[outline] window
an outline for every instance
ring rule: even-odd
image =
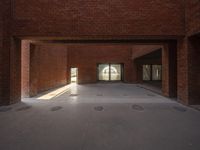
[[[146,81],[152,80],[151,79],[151,65],[143,65],[143,80]]]
[[[143,65],[143,80],[145,81],[149,81],[153,80],[154,81],[158,81],[162,80],[162,65]]]
[[[162,70],[162,69],[161,65],[152,65],[152,80],[161,80],[162,76],[161,78]]]
[[[122,79],[122,65],[120,64],[99,64],[98,67],[98,74],[99,80],[104,81],[121,81]]]
[[[98,68],[99,70],[99,80],[109,81],[109,75],[110,73],[109,64],[101,64],[101,66],[100,64]]]
[[[111,73],[110,77],[111,81],[120,81],[121,79],[121,65],[119,64],[111,64],[110,69],[111,69]]]

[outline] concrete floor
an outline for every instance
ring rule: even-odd
[[[6,107],[0,107],[0,150],[200,150],[200,112],[194,109],[182,105],[176,102],[147,90],[140,88],[136,85],[117,83],[115,84],[101,84],[79,85],[72,85],[44,93],[35,98],[25,99],[21,103]]]
[[[146,89],[150,90],[154,92],[162,95],[162,81],[145,81],[141,84],[139,84],[139,87],[142,87]]]

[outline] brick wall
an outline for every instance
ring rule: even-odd
[[[178,99],[183,103],[188,104],[189,99],[188,96],[188,78],[188,46],[187,37],[183,38],[178,41],[177,62],[177,81],[177,89]]]
[[[186,0],[186,29],[187,33],[189,36],[200,32],[200,1],[198,0]]]
[[[168,38],[171,36],[179,37],[185,35],[185,29],[188,37],[189,36],[196,34],[200,31],[199,23],[200,23],[199,11],[200,7],[199,0],[187,0],[185,5],[183,0],[150,0],[152,1],[144,0],[114,0],[108,1],[106,0],[88,1],[83,4],[82,1],[67,1],[63,0],[51,1],[52,2],[41,0],[36,1],[30,0],[5,0],[0,2],[0,14],[3,15],[0,19],[0,35],[4,35],[0,39],[0,71],[0,99],[6,104],[14,103],[20,100],[20,91],[21,87],[20,75],[21,71],[20,58],[21,54],[18,48],[20,45],[18,40],[13,40],[12,36],[37,37],[54,37],[62,39],[67,37],[88,38],[92,39],[98,37],[109,37],[113,39],[117,37],[128,37],[150,38],[154,37],[161,38]],[[189,83],[193,83],[195,86],[194,79],[198,79],[189,73],[189,62],[196,64],[200,62],[190,60],[196,56],[196,50],[191,50],[187,37],[178,40],[178,97],[187,104],[190,96]],[[185,10],[186,5],[186,19],[184,14]],[[186,29],[185,26],[185,20],[186,22]]]
[[[178,53],[178,97],[181,101],[182,102],[186,104],[200,104],[200,100],[199,102],[200,96],[199,92],[200,86],[200,68],[199,63],[200,65],[199,57],[200,53],[200,38],[197,36],[193,36],[195,37],[189,37],[191,38],[185,37],[186,38],[180,40],[179,42]]]
[[[38,94],[37,93],[66,84],[66,77],[67,65],[67,49],[65,45],[49,44],[40,44],[35,45],[31,44],[30,53],[30,96],[34,96]]]
[[[1,48],[0,49],[0,55],[1,59],[0,64],[0,88],[1,92],[0,93],[1,97],[0,98],[3,104],[9,104],[14,102],[15,101],[19,100],[19,97],[17,97],[18,94],[14,89],[18,90],[19,87],[18,82],[14,82],[13,83],[14,79],[11,80],[11,73],[14,73],[16,68],[21,66],[13,66],[13,62],[16,60],[17,60],[18,55],[15,56],[12,60],[10,59],[13,55],[15,52],[13,48],[15,48],[16,44],[14,40],[11,37],[11,28],[10,30],[11,24],[11,5],[10,0],[5,0],[0,2],[0,25],[1,27],[0,32],[1,36],[0,41]],[[17,76],[12,76],[15,78],[17,78],[18,74],[15,75]],[[15,99],[14,100],[14,95],[16,95]]]
[[[189,60],[189,70],[188,74],[189,78],[189,103],[192,104],[200,104],[200,91],[199,93],[200,87],[200,58],[199,60],[200,52],[200,37],[192,37],[194,38],[190,38],[189,43],[188,50],[189,48],[189,54],[188,54],[190,59]]]
[[[179,76],[181,84],[180,92],[182,95],[182,100],[188,104],[200,104],[200,100],[199,102],[200,96],[199,92],[200,86],[200,75],[199,77],[200,71],[199,73],[200,69],[199,63],[200,65],[199,57],[200,53],[200,44],[199,46],[200,40],[200,1],[198,0],[186,0],[186,36],[182,45],[183,49],[180,56],[179,57],[181,58],[182,62],[180,62],[181,66],[181,70],[182,74],[179,74]],[[186,80],[181,80],[182,78],[183,76]],[[181,65],[186,65],[184,66]]]
[[[34,0],[13,0],[13,35],[21,35],[28,36],[26,35],[37,36],[55,36],[59,37],[63,36],[68,37],[74,37],[72,36],[80,37],[88,35],[89,37],[96,36],[109,36],[113,37],[130,35],[133,36],[153,36],[184,35],[184,0],[144,0],[88,0],[84,1],[76,0],[58,0],[54,1]]]
[[[117,45],[113,44],[109,45],[101,44],[85,44],[81,45],[74,45],[68,46],[69,54],[69,68],[72,67],[77,67],[78,69],[78,82],[81,83],[93,83],[97,82],[98,78],[97,77],[97,64],[100,63],[124,63],[124,81],[127,82],[132,82],[132,73],[133,63],[131,59],[132,51],[131,53],[132,48],[131,46],[123,45]]]
[[[29,97],[29,71],[30,67],[29,69],[30,61],[30,42],[32,41],[23,40],[21,44],[21,66],[22,64],[21,69],[22,67],[21,72],[21,96],[24,97]]]
[[[163,88],[162,90],[165,96],[173,97],[177,97],[177,44],[174,40],[172,43],[172,41],[170,42],[164,46],[164,48],[162,52],[162,67],[163,65],[162,71],[163,75],[162,80],[162,84]]]
[[[80,44],[78,45],[74,45],[68,46],[69,54],[69,70],[71,66],[72,67],[76,67],[79,68],[79,83],[89,83],[93,82],[93,83],[97,81],[97,64],[100,63],[124,63],[124,80],[125,82],[136,83],[139,81],[137,75],[137,68],[135,63],[134,60],[139,57],[149,53],[162,47],[161,45],[134,45],[126,44],[128,45],[116,44]]]

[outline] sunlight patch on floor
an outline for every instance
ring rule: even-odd
[[[57,97],[65,93],[70,91],[72,87],[73,85],[74,87],[74,84],[70,84],[66,86],[65,86],[50,92],[37,98],[37,99],[42,100],[49,100],[53,98]]]

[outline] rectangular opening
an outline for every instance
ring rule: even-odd
[[[110,67],[110,80],[113,81],[121,81],[122,77],[122,65],[120,64],[111,64]]]
[[[71,68],[71,83],[78,83],[78,68]]]
[[[143,81],[161,81],[162,79],[162,65],[143,65]]]
[[[124,65],[120,64],[99,64],[98,67],[98,80],[101,81],[122,81],[122,71],[123,67],[122,66]]]
[[[162,79],[162,66],[160,65],[152,65],[152,80],[157,81],[161,81]]]
[[[102,81],[109,81],[110,79],[110,71],[109,64],[99,64],[98,68],[99,74],[99,80]]]
[[[151,79],[151,65],[143,65],[143,80],[146,81],[150,81]]]

